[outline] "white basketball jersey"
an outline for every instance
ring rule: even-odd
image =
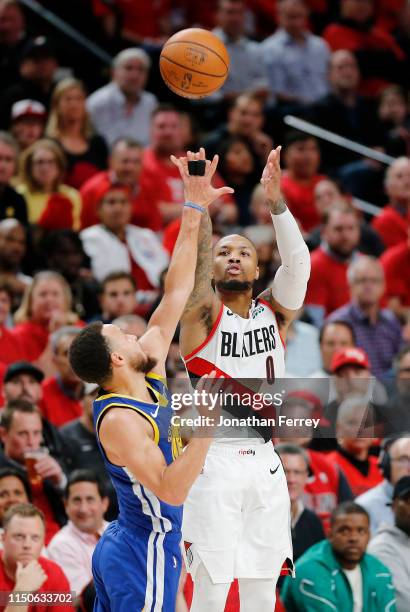
[[[188,372],[195,376],[201,376],[214,370],[220,375],[236,379],[245,378],[266,379],[272,384],[274,380],[285,377],[284,343],[281,338],[275,314],[269,304],[264,300],[253,301],[249,313],[249,317],[245,319],[234,313],[223,304],[211,332],[203,343],[188,355],[184,359]]]

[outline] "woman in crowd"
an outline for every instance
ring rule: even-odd
[[[63,152],[58,143],[48,139],[41,139],[36,142],[23,153],[20,162],[20,170],[17,191],[23,195],[27,203],[29,222],[39,226],[45,230],[70,228],[78,229],[80,225],[81,199],[79,192],[63,183],[66,166],[66,160]]]
[[[20,308],[16,311],[14,319],[16,324],[11,333],[17,338],[23,348],[26,360],[34,362],[48,375],[54,374],[54,368],[52,364],[52,356],[49,344],[49,338],[51,334],[61,327],[67,325],[81,325],[78,316],[72,310],[72,297],[70,289],[66,281],[60,274],[50,271],[42,271],[35,275],[32,283],[25,292]]]
[[[51,110],[46,131],[47,136],[58,141],[65,153],[67,161],[66,183],[79,190],[86,180],[107,167],[107,148],[104,139],[100,136],[94,133],[90,121],[85,105],[86,95],[83,84],[79,81],[70,77],[59,82],[53,93]]]

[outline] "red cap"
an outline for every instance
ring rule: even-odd
[[[349,348],[343,349],[338,351],[333,355],[330,368],[332,373],[335,373],[337,370],[346,365],[353,365],[361,367],[365,369],[369,369],[370,365],[368,357],[366,352],[359,348],[355,347],[353,348]]]
[[[118,183],[116,183],[105,181],[96,186],[93,193],[96,203],[99,204],[104,197],[109,191],[117,190],[124,191],[129,197],[130,193],[130,189],[128,186]]]

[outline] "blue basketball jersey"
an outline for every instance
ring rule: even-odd
[[[178,429],[172,425],[171,418],[174,414],[169,391],[166,384],[166,380],[157,374],[149,373],[146,377],[146,385],[154,399],[152,404],[132,397],[116,394],[102,392],[94,401],[93,405],[94,421],[98,444],[103,456],[106,468],[109,473],[117,494],[119,507],[119,514],[118,521],[121,526],[130,528],[141,527],[154,532],[163,533],[180,531],[182,519],[182,506],[172,506],[162,501],[148,489],[139,482],[125,466],[118,466],[111,463],[107,458],[99,438],[99,430],[103,417],[111,409],[128,409],[133,410],[145,417],[150,423],[153,429],[155,442],[162,452],[168,465],[180,454],[182,447]]]

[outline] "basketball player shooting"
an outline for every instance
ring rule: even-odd
[[[165,362],[171,341],[187,300],[193,288],[200,221],[208,206],[223,194],[233,192],[231,188],[214,189],[210,183],[219,159],[206,160],[203,148],[199,154],[188,153],[186,158],[170,158],[178,166],[184,183],[185,198],[181,227],[165,281],[164,297],[150,319],[146,333],[140,339],[122,332],[117,326],[94,323],[83,329],[70,348],[70,365],[82,380],[99,384],[101,388],[93,408],[97,439],[106,467],[116,490],[120,510],[118,520],[111,523],[96,547],[93,557],[93,574],[97,596],[94,610],[98,612],[113,610],[118,612],[174,610],[182,559],[180,553],[182,506],[191,486],[201,471],[210,442],[210,437],[193,438],[180,456],[180,439],[173,433],[171,425],[172,409],[165,378]],[[199,165],[205,175],[189,175],[188,167],[194,169]],[[213,376],[212,372],[207,381],[201,380],[202,389],[209,390]],[[204,413],[209,415],[207,406],[202,406]]]
[[[288,209],[280,191],[280,146],[269,154],[261,179],[275,231],[281,264],[270,287],[253,302],[252,287],[259,274],[256,250],[250,241],[239,235],[230,235],[221,239],[212,250],[212,225],[208,214],[203,216],[200,230],[195,285],[182,316],[180,340],[181,350],[190,378],[195,379],[212,370],[227,378],[273,379],[283,377],[285,370],[283,341],[288,327],[303,304],[310,272],[310,256],[296,221]],[[215,439],[207,456],[203,471],[193,486],[184,507],[183,536],[185,543],[187,569],[195,582],[191,612],[223,612],[231,581],[236,577],[239,581],[241,612],[270,612],[274,611],[276,582],[284,562],[293,558],[290,529],[290,504],[285,475],[280,461],[274,450],[270,435],[264,438],[255,434],[254,438],[236,440],[227,438]]]

